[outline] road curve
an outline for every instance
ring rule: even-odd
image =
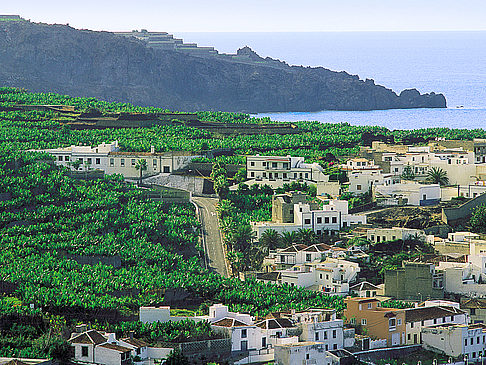
[[[192,201],[198,206],[199,212],[199,217],[202,227],[203,243],[209,266],[213,270],[225,277],[229,277],[227,264],[225,258],[223,245],[221,236],[216,208],[219,201],[217,198],[196,197],[192,197]]]

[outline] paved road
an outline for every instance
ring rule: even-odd
[[[223,245],[218,222],[218,218],[216,210],[216,206],[218,202],[218,198],[213,198],[193,197],[192,200],[198,207],[202,226],[203,239],[209,267],[220,274],[225,277],[229,277],[226,261],[224,255]]]

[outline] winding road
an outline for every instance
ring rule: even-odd
[[[209,267],[224,277],[228,277],[229,275],[227,264],[225,257],[221,234],[220,231],[216,207],[219,200],[216,198],[196,197],[192,197],[192,201],[197,205],[199,212],[199,218],[201,222],[204,249],[206,253],[208,262],[206,261]]]

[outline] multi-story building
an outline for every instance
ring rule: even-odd
[[[380,302],[375,298],[353,298],[349,297],[344,300],[347,306],[344,314],[348,322],[360,325],[367,330],[369,335],[378,339],[382,339],[386,340],[388,346],[393,346],[413,344],[418,344],[422,342],[420,335],[422,329],[429,326],[440,325],[458,325],[467,323],[467,317],[466,313],[455,306],[447,306],[442,303],[429,303],[427,306],[407,309],[402,309],[384,308],[380,306]]]
[[[421,331],[425,328],[438,325],[460,325],[467,324],[468,320],[466,313],[458,308],[458,305],[441,305],[439,301],[438,305],[431,304],[427,306],[414,308],[405,310],[406,332],[406,345],[423,343],[421,336]]]
[[[139,159],[145,160],[147,169],[143,173],[144,176],[150,176],[160,174],[169,174],[186,166],[196,156],[191,156],[187,153],[183,152],[179,152],[157,153],[152,146],[150,152],[128,152],[120,151],[119,146],[117,141],[110,143],[103,143],[95,147],[87,146],[72,146],[63,148],[44,150],[54,157],[56,164],[74,169],[76,164],[78,164],[77,171],[97,170],[101,170],[108,174],[120,174],[127,178],[138,178],[141,172],[135,168]]]
[[[465,360],[470,363],[475,363],[482,360],[485,356],[486,342],[486,328],[483,324],[463,325],[440,325],[421,329],[422,333],[423,347],[428,350],[434,351],[456,359]]]
[[[317,342],[297,342],[299,343],[283,344],[275,346],[275,365],[292,365],[296,364],[315,365],[330,365],[334,364],[332,356],[325,350],[325,344]]]
[[[444,279],[442,273],[436,272],[435,265],[430,263],[414,262],[408,262],[404,261],[401,266],[395,270],[385,270],[385,296],[389,296],[402,300],[414,300],[439,299],[444,297]]]
[[[348,323],[358,325],[367,330],[369,335],[376,338],[386,340],[388,346],[406,345],[405,327],[405,311],[400,309],[385,308],[379,307],[380,301],[374,298],[353,298],[349,297],[345,299],[346,307],[344,315]]]
[[[308,263],[301,265],[296,265],[286,270],[282,270],[261,274],[256,278],[264,282],[273,282],[277,284],[286,284],[318,291],[322,291],[334,295],[347,295],[349,292],[349,285],[356,281],[360,269],[359,264],[340,259],[334,259],[328,257],[325,261]]]
[[[450,254],[473,255],[477,255],[486,252],[486,240],[479,240],[480,236],[478,234],[469,232],[454,232],[448,233],[448,237],[445,239],[431,235],[427,236],[427,242],[434,246],[435,250],[444,255]]]
[[[304,157],[278,156],[263,156],[257,155],[255,156],[247,156],[246,160],[247,176],[248,179],[267,180],[280,180],[288,182],[297,181],[310,183],[329,182],[329,176],[324,173],[324,169],[317,163],[305,163]]]
[[[296,231],[300,229],[309,229],[320,235],[327,233],[332,234],[340,229],[366,223],[366,215],[348,214],[348,201],[344,200],[325,200],[321,209],[316,209],[314,204],[299,202],[293,205],[292,211],[293,213],[293,221],[285,223],[275,222],[252,222],[252,226],[253,230],[256,234],[258,240],[266,230],[274,230],[280,233]]]
[[[367,159],[363,158],[354,158],[349,160],[343,165],[340,167],[345,171],[347,171],[349,181],[347,184],[347,191],[357,195],[367,193],[371,193],[373,186],[380,185],[387,185],[385,186],[396,184],[400,182],[400,177],[393,174],[384,174],[382,167]]]

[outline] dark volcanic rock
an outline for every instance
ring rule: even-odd
[[[112,101],[129,102],[140,105],[153,105],[175,110],[213,110],[254,112],[275,111],[315,111],[327,109],[340,110],[363,110],[401,108],[446,107],[444,95],[434,93],[422,95],[417,90],[404,90],[399,96],[391,90],[375,84],[373,80],[361,81],[359,77],[342,72],[334,72],[321,67],[317,68],[290,66],[277,60],[263,59],[247,46],[239,50],[238,55],[250,58],[248,62],[228,61],[217,57],[207,58],[196,57],[174,51],[153,50],[140,41],[108,33],[74,29],[63,25],[51,25],[22,22],[1,22],[0,27],[0,85],[22,87],[34,91],[50,91],[79,96],[90,96]]]

